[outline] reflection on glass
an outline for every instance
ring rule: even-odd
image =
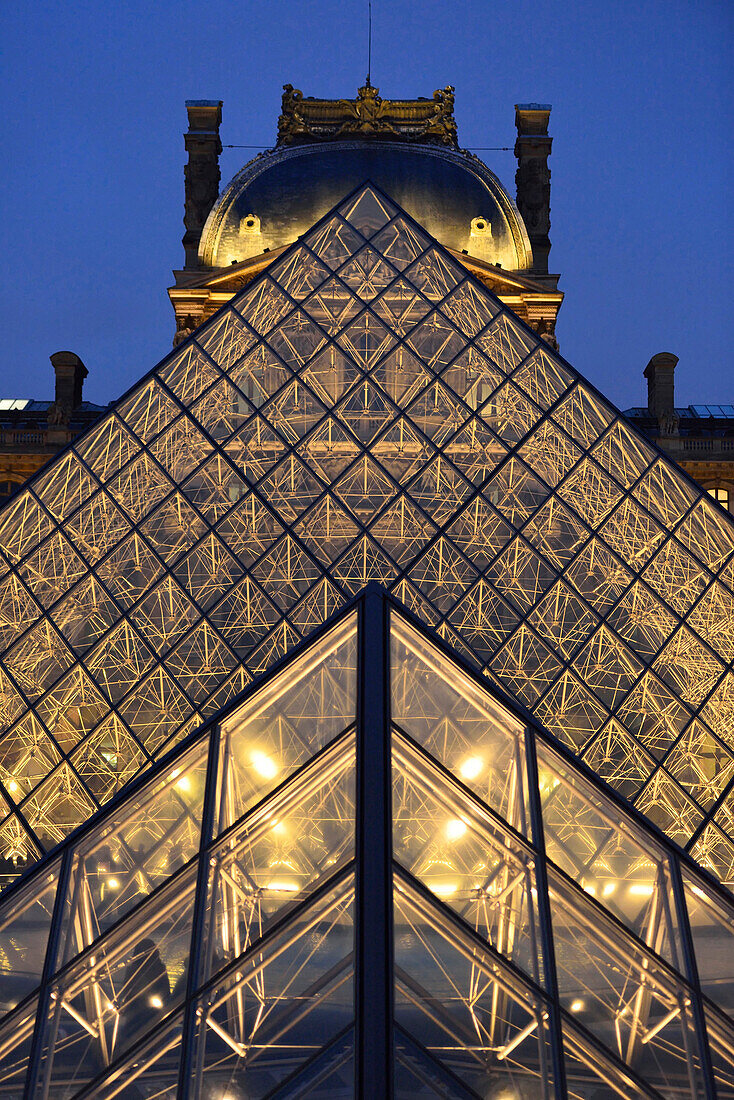
[[[66,962],[84,949],[198,853],[209,740],[205,739],[177,761],[174,767],[147,786],[134,798],[127,801],[112,815],[105,828],[80,845],[73,864],[62,926],[61,961]]]
[[[356,712],[356,616],[352,615],[336,627],[222,723],[222,770],[218,827],[220,831],[229,826],[261,798],[354,721]]]
[[[39,998],[35,997],[5,1019],[0,1026],[0,1095],[9,1097],[13,1100],[21,1100],[24,1094],[24,1086],[30,1057],[32,1040]]]
[[[141,1038],[181,1002],[185,994],[196,876],[194,867],[178,877],[65,970],[52,984],[48,1016],[44,1022],[40,1079],[54,1097],[71,1097]]]
[[[464,792],[396,733],[393,737],[393,852],[396,860],[444,903],[461,916],[498,951],[506,956],[540,984],[543,974],[536,914],[536,897],[533,854],[478,803],[467,798]]]
[[[353,938],[351,911],[353,888],[351,875],[343,875],[336,886],[317,898],[304,912],[301,908],[248,951],[226,973],[211,984],[197,1006],[196,1046],[193,1057],[192,1095],[204,1096],[204,1086],[236,1095],[265,1096],[336,1037],[353,1016],[352,966]],[[335,1069],[345,1065],[350,1053],[345,1050]],[[306,1094],[294,1088],[293,1097]]]
[[[724,901],[718,894],[714,896],[710,888],[703,880],[684,867],[682,871],[686,903],[696,958],[697,971],[702,990],[712,1001],[734,1018],[734,905]]]
[[[547,744],[537,741],[540,792],[547,854],[587,893],[657,952],[677,967],[681,967],[676,917],[671,901],[671,889],[667,859],[650,836],[643,838],[630,819],[623,818],[618,809],[571,768]]]
[[[179,1013],[175,1018],[157,1029],[152,1040],[141,1047],[137,1048],[131,1056],[115,1063],[111,1069],[105,1070],[96,1078],[83,1095],[96,1100],[112,1100],[116,1097],[144,1097],[150,1100],[177,1100],[179,1068],[182,1047],[183,1013]]]
[[[55,900],[60,863],[56,862],[50,866],[38,881],[33,881],[12,899],[11,903],[0,911],[0,1018],[10,1011],[38,986],[41,977]]]
[[[349,733],[296,776],[292,782],[244,818],[210,853],[207,911],[207,929],[203,957],[203,981],[219,971],[230,961],[238,957],[263,935],[275,918],[280,919],[344,867],[354,851],[354,733]]]
[[[524,726],[488,694],[480,689],[400,617],[395,614],[392,618],[391,647],[392,717],[397,724],[508,822],[524,834],[528,832],[525,767],[521,742]]]
[[[396,868],[395,887],[395,1016],[397,1024],[460,1081],[480,1095],[493,1095],[493,1090],[507,1089],[507,1095],[548,1100],[553,1096],[548,1037],[548,1011],[541,997],[496,962],[497,957],[481,949],[468,932],[463,932],[454,920],[449,920],[422,897]]]
[[[673,972],[597,909],[587,896],[549,868],[549,888],[558,986],[562,1006],[621,1060],[669,1096],[692,1087],[694,1096],[704,1094],[700,1059],[692,1012],[693,993]]]

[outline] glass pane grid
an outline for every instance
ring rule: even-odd
[[[33,631],[49,612],[76,654],[82,617],[106,625],[108,634],[95,639],[105,660],[131,660],[130,645],[144,658],[148,644],[125,618],[128,585],[139,608],[166,564],[176,569],[184,555],[204,546],[213,521],[234,513],[251,479],[268,490],[267,520],[241,526],[235,544],[218,528],[226,551],[212,565],[213,581],[201,581],[189,595],[208,624],[162,656],[166,673],[185,696],[193,683],[191,662],[208,653],[210,640],[220,659],[213,661],[200,707],[234,671],[230,646],[249,673],[258,673],[317,617],[371,579],[418,593],[426,613],[557,732],[568,725],[568,691],[577,723],[572,743],[589,755],[604,729],[630,764],[606,771],[627,790],[637,774],[632,745],[643,745],[642,758],[654,761],[645,791],[658,790],[676,838],[692,845],[715,815],[719,829],[730,789],[707,769],[693,777],[673,742],[648,758],[645,729],[666,721],[659,689],[645,695],[644,670],[652,658],[647,641],[654,630],[671,639],[670,617],[683,616],[687,628],[655,653],[654,668],[673,694],[684,699],[717,748],[722,774],[732,761],[732,743],[719,695],[725,663],[731,658],[730,639],[716,625],[726,619],[729,589],[713,586],[731,560],[731,532],[716,511],[659,457],[604,402],[398,210],[379,229],[362,232],[339,213],[330,216],[294,249],[312,275],[295,283],[287,255],[166,361],[11,505],[0,536],[22,586],[2,590],[25,646],[8,653],[7,738],[31,703],[37,712],[38,685],[47,692],[65,676],[69,657],[55,626]],[[289,537],[276,582],[260,568],[258,626],[221,638],[211,612],[242,582],[228,570],[229,554],[247,571],[268,557],[259,526],[279,523]],[[537,559],[525,557],[510,599],[521,619],[509,630],[496,563],[522,563],[482,536],[454,534],[481,500],[531,539]],[[379,467],[368,494],[339,501],[344,545],[324,543],[323,529],[331,530],[331,506],[318,508],[337,481],[326,433],[332,419],[356,451],[338,476]],[[130,698],[123,667],[116,673],[112,699],[125,732],[119,754],[121,775],[133,775],[137,740],[144,744],[151,723],[117,701],[121,690]],[[612,621],[615,606],[631,592],[640,574],[655,593],[645,623],[635,634],[626,618]],[[242,426],[271,420],[281,466],[268,465],[268,449],[249,437],[246,450],[232,450]],[[563,622],[537,612],[559,577],[574,597]],[[707,866],[728,883],[734,866],[734,847],[718,832]],[[594,642],[578,637],[586,620],[599,612],[607,617]],[[407,513],[430,537],[405,547]],[[103,584],[86,589],[86,602],[62,602],[88,576]],[[202,498],[173,492],[184,483],[206,485],[206,510]],[[371,404],[364,411],[343,413],[366,385]],[[333,369],[316,366],[326,350],[343,345]],[[410,355],[408,386],[399,380],[398,350]],[[218,481],[207,474],[216,459],[229,473]],[[82,660],[94,679],[102,675],[93,656]],[[396,520],[390,511],[401,491],[407,495]],[[28,776],[1,772],[26,791]],[[307,567],[293,573],[291,548]],[[127,647],[115,645],[116,615]],[[109,505],[96,485],[109,484]],[[692,807],[682,825],[679,807]],[[206,591],[222,593],[209,605]]]

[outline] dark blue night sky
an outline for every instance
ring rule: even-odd
[[[678,354],[677,403],[733,402],[731,120],[734,6],[727,0],[617,0],[610,2],[375,0],[372,78],[385,97],[429,95],[438,87],[454,83],[460,144],[465,147],[514,145],[514,102],[552,102],[551,271],[560,271],[566,298],[557,329],[563,355],[622,408],[644,403],[643,368],[652,354],[663,349]],[[258,3],[123,0],[112,6],[97,0],[2,4],[0,34],[4,42],[2,220],[5,233],[2,295],[3,349],[0,396],[50,398],[54,387],[48,355],[62,348],[80,353],[90,372],[84,396],[100,403],[112,400],[170,350],[174,316],[166,294],[172,268],[182,266],[185,99],[224,99],[223,143],[273,144],[283,82],[291,82],[307,95],[353,97],[366,72],[366,0],[264,0]],[[515,160],[511,152],[479,153],[514,195]],[[256,150],[230,149],[222,157],[223,185]]]

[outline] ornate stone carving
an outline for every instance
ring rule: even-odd
[[[289,84],[284,85],[281,113],[278,124],[278,145],[288,145],[353,138],[414,141],[458,147],[456,124],[454,118],[454,88],[450,86],[435,91],[431,99],[403,100],[386,100],[379,95],[379,88],[372,86],[369,80],[358,91],[356,99],[324,100],[304,97],[302,92]]]
[[[197,324],[191,313],[184,318],[178,318],[178,327],[173,339],[173,346],[176,347],[190,336],[197,326]]]
[[[70,405],[56,402],[52,402],[49,408],[47,416],[47,422],[50,427],[66,427],[69,425],[72,411]]]
[[[679,433],[679,415],[674,411],[667,412],[658,416],[658,421],[659,435],[666,437],[677,436]]]

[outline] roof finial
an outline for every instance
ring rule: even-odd
[[[372,4],[371,0],[368,0],[368,62],[366,82],[366,87],[371,87],[371,57],[372,35]]]

